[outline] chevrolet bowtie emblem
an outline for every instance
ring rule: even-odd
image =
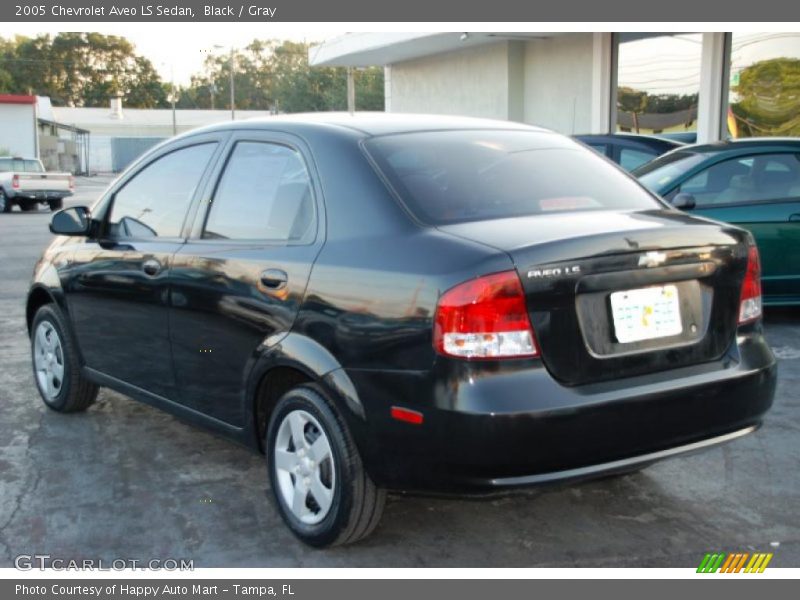
[[[659,266],[665,262],[667,257],[665,253],[653,251],[644,254],[640,256],[638,262],[638,266],[653,267]]]

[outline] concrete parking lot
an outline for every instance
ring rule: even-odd
[[[660,463],[636,475],[488,500],[450,500],[410,497],[391,497],[381,524],[372,537],[355,546],[322,551],[305,548],[287,531],[268,499],[263,457],[106,389],[88,413],[62,416],[45,408],[34,387],[24,317],[24,301],[33,265],[50,237],[47,227],[50,212],[0,214],[0,551],[0,567],[12,566],[16,555],[42,553],[61,558],[132,559],[192,558],[196,567],[292,566],[479,567],[696,566],[706,551],[774,551],[772,566],[800,567],[800,310],[768,310],[766,320],[767,336],[781,363],[776,401],[760,432],[700,454]],[[109,179],[79,179],[78,192],[66,205],[91,203]]]

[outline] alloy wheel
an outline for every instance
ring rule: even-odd
[[[319,422],[314,416],[304,410],[293,410],[285,415],[279,427],[272,454],[277,478],[277,485],[282,499],[293,515],[304,524],[313,525],[322,521],[330,510],[333,500],[336,482],[333,456],[329,439]]]
[[[64,382],[65,364],[62,343],[54,326],[49,321],[42,321],[38,326],[34,335],[34,355],[35,373],[39,387],[46,398],[51,401],[56,399],[62,388]]]

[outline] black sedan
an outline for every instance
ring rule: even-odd
[[[749,230],[754,237],[760,252],[765,303],[772,305],[800,305],[800,139],[767,138],[742,140],[692,146],[667,154],[633,172],[645,186],[691,214],[736,224]]]
[[[597,134],[577,135],[573,137],[621,166],[626,170],[630,171],[662,154],[683,146],[681,142],[653,136],[625,133],[618,133],[614,134]]]
[[[272,497],[285,522],[302,541],[318,546],[353,542],[369,534],[379,522],[387,491],[488,492],[634,471],[660,459],[722,443],[754,431],[773,401],[776,362],[762,334],[758,254],[748,231],[692,217],[671,208],[616,167],[575,141],[548,131],[506,122],[402,115],[321,115],[234,122],[187,133],[152,149],[117,179],[92,208],[72,207],[54,215],[50,229],[58,235],[37,264],[26,306],[35,383],[47,407],[64,413],[88,409],[103,385],[205,426],[265,453]]]

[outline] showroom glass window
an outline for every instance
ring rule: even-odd
[[[295,150],[284,145],[262,142],[239,142],[230,156],[212,201],[203,235],[205,239],[265,240],[281,242],[304,242],[311,234],[314,211],[313,197],[311,181],[302,156]]]
[[[620,33],[619,38],[617,84],[617,131],[663,135],[686,134],[697,130],[697,112],[700,84],[702,34],[658,34]]]
[[[731,45],[731,61],[729,94],[728,131],[731,138],[738,138],[778,136],[800,136],[800,33],[769,32],[765,33],[733,33]]]
[[[109,235],[113,238],[127,238],[176,237],[180,236],[182,226],[189,206],[205,169],[216,147],[216,143],[206,143],[179,149],[162,156],[146,166],[129,180],[115,195],[108,221]]]

